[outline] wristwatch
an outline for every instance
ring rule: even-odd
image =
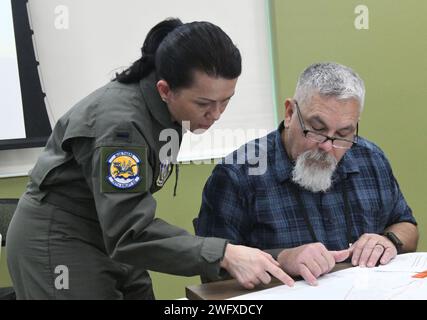
[[[397,237],[395,233],[389,231],[387,232],[386,232],[382,235],[384,236],[390,240],[393,243],[397,250],[398,255],[399,254],[402,252],[402,248],[403,244],[399,238]]]

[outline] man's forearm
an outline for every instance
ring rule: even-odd
[[[385,232],[389,231],[395,233],[396,235],[401,241],[403,243],[402,250],[403,253],[408,252],[412,252],[416,251],[419,237],[418,230],[417,226],[411,223],[406,222],[402,222],[389,226],[385,231]]]

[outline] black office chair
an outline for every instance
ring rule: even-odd
[[[2,241],[1,246],[5,246],[8,227],[18,203],[19,199],[0,199],[0,233],[2,236]]]
[[[198,222],[198,218],[197,217],[193,219],[192,222],[194,230],[196,231],[197,224]]]
[[[16,208],[19,199],[0,199],[0,233],[2,236],[1,246],[4,247],[6,243],[6,238],[8,227]],[[15,290],[11,287],[6,287],[4,288],[0,288],[0,300],[16,300]]]

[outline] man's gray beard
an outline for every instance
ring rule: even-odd
[[[312,192],[325,192],[332,186],[332,177],[337,165],[337,160],[331,154],[317,150],[309,150],[297,157],[296,163],[292,173],[292,179],[295,183]]]

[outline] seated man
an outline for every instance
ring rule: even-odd
[[[378,146],[367,140],[358,136],[358,124],[363,107],[365,92],[363,81],[350,68],[334,63],[322,63],[309,66],[300,76],[294,97],[285,101],[285,120],[277,130],[264,137],[248,143],[226,158],[222,164],[216,166],[204,189],[201,209],[195,227],[197,235],[227,238],[233,243],[256,247],[264,250],[279,248],[278,261],[288,274],[302,277],[311,284],[316,284],[317,277],[330,271],[336,263],[351,257],[352,265],[372,267],[378,263],[386,264],[400,252],[416,251],[418,235],[415,219],[399,188],[387,158]],[[265,165],[265,172],[253,171],[253,158],[248,151],[255,148]]]

